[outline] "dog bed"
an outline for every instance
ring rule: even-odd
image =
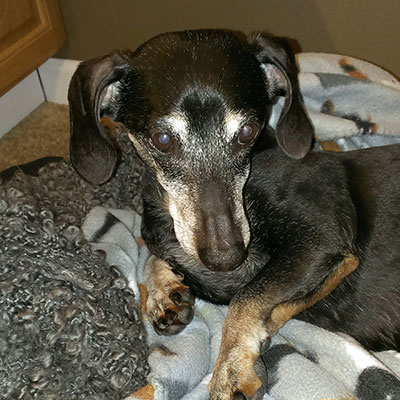
[[[226,308],[197,300],[195,319],[180,335],[165,337],[156,335],[148,321],[140,315],[140,294],[138,289],[148,251],[140,237],[140,198],[142,165],[125,135],[118,136],[121,162],[112,180],[101,187],[94,187],[81,180],[67,161],[60,161],[28,169],[16,168],[3,174],[0,192],[0,391],[4,399],[208,399],[207,386],[218,349]],[[269,350],[263,355],[269,374],[265,399],[400,399],[400,354],[395,352],[369,353],[349,337],[324,330],[294,319],[286,324],[275,337]],[[306,107],[316,129],[318,148],[341,150],[400,142],[400,83],[390,74],[375,66],[349,57],[321,54],[301,54],[299,58],[301,89]],[[272,126],[280,110],[277,103],[271,121]],[[80,227],[88,241],[82,238]]]

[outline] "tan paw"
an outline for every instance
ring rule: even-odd
[[[153,325],[156,332],[161,335],[173,335],[178,333],[184,329],[192,320],[194,315],[194,298],[188,286],[184,285],[180,276],[175,274],[167,263],[152,256],[146,268],[146,287],[147,291],[146,312]]]
[[[265,387],[261,381],[254,368],[254,357],[249,357],[245,354],[240,355],[236,358],[234,355],[230,354],[226,360],[218,360],[214,369],[212,378],[209,385],[210,395],[210,400],[237,400],[241,399],[252,400],[261,400],[265,391]],[[263,367],[263,372],[265,375],[265,367]]]

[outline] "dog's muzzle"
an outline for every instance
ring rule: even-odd
[[[212,212],[207,212],[202,219],[202,234],[199,236],[197,245],[198,251],[198,255],[201,261],[207,268],[211,270],[224,272],[233,270],[240,266],[246,257],[246,249],[240,228],[234,222],[232,217],[229,212],[218,213]]]

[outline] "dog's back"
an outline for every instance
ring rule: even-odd
[[[299,316],[299,317],[332,330],[343,331],[355,337],[368,347],[377,350],[395,347],[400,350],[400,186],[398,178],[400,171],[400,145],[383,147],[366,149],[349,152],[333,154],[344,166],[349,184],[349,193],[357,214],[357,231],[355,239],[355,249],[360,258],[360,266],[350,277],[329,296]]]

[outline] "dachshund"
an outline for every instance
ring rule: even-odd
[[[152,254],[146,266],[147,297],[146,310],[158,333],[168,335],[180,332],[192,320],[194,296],[229,305],[219,354],[210,384],[210,399],[259,398],[260,380],[253,367],[277,330],[294,316],[327,329],[348,333],[370,350],[400,349],[400,146],[396,145],[342,153],[312,151],[313,128],[302,103],[294,54],[286,40],[258,33],[245,36],[235,32],[208,29],[161,34],[142,45],[135,51],[122,51],[81,63],[71,81],[69,91],[71,130],[70,157],[77,172],[88,181],[99,185],[111,178],[118,160],[118,153],[101,122],[103,116],[123,124],[145,168],[143,180],[143,236]],[[271,109],[279,97],[284,97],[284,104],[276,126],[270,124]]]

